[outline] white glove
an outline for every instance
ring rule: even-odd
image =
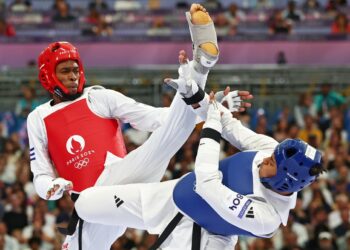
[[[204,125],[203,124],[203,128],[210,128],[214,129],[220,133],[222,132],[221,115],[221,113],[215,100],[209,104],[209,106],[207,114],[207,119]]]
[[[242,100],[240,96],[238,94],[238,90],[236,90],[228,93],[225,97],[224,92],[225,91],[220,91],[215,94],[215,98],[218,102],[222,104],[225,102],[227,103],[227,107],[230,112],[237,112],[241,106]]]
[[[67,180],[63,178],[57,178],[53,180],[51,185],[47,192],[47,194],[46,198],[49,200],[56,200],[62,197],[65,190],[66,191],[72,190],[73,186],[72,182]]]
[[[184,64],[180,64],[180,66],[178,70],[179,76],[179,78],[182,78],[187,82],[191,80],[191,74],[190,63],[188,59],[187,58],[187,62]]]
[[[170,86],[176,90],[185,97],[187,98],[192,96],[198,91],[198,87],[194,80],[191,79],[190,67],[188,62],[184,64],[181,64],[178,71],[179,75],[179,79],[166,79],[166,83]]]

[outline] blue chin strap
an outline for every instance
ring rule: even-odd
[[[314,168],[321,168],[321,152],[299,139],[286,139],[277,146],[274,153],[277,165],[277,173],[275,176],[266,178],[260,178],[260,180],[264,186],[277,192],[282,192],[291,193],[299,191],[309,185],[316,180],[318,174],[315,174]]]

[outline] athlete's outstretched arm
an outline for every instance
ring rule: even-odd
[[[196,187],[196,191],[224,220],[257,236],[268,237],[279,227],[280,223],[279,215],[271,205],[264,201],[260,200],[259,201],[240,194],[231,190],[222,184],[222,177],[221,173],[218,169],[219,165],[220,140],[222,128],[221,124],[222,120],[219,109],[216,103],[212,102],[209,106],[207,120],[203,127],[201,138],[195,163]],[[247,215],[248,211],[253,211],[253,218]]]
[[[233,91],[229,93],[231,103],[228,108],[224,107],[221,103],[217,103],[219,109],[222,113],[222,137],[228,141],[232,145],[242,151],[249,150],[256,150],[273,151],[276,146],[277,146],[278,142],[272,138],[268,136],[256,133],[250,129],[242,125],[242,123],[237,119],[232,117],[231,112],[241,111],[251,106],[245,101],[253,98],[251,94],[247,91]],[[199,108],[195,109],[194,111],[201,119],[206,120],[207,118],[207,113],[209,105],[209,95],[206,95],[204,99],[199,103]]]
[[[138,130],[152,132],[163,124],[169,112],[169,108],[160,108],[154,107],[141,103],[137,102],[133,99],[122,94],[122,93],[112,90],[99,87],[99,88],[96,87],[89,92],[89,99],[88,97],[89,104],[97,115],[104,117],[119,119],[121,121],[125,123],[130,123],[132,127]]]
[[[258,134],[252,130],[242,125],[241,121],[235,118],[233,118],[231,112],[224,111],[222,117],[223,131],[222,136],[232,145],[242,151],[248,150],[263,151],[273,151],[278,143],[276,140],[271,137],[262,134]],[[226,110],[223,106],[221,110]]]

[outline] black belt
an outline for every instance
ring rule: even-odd
[[[79,246],[79,250],[82,250],[82,232],[84,220],[81,219],[78,215],[75,208],[74,208],[70,219],[67,227],[66,228],[58,227],[58,231],[62,234],[68,236],[66,235],[70,235],[70,236],[74,234],[78,223],[79,223],[78,240]],[[79,198],[79,194],[73,193],[72,192],[71,197],[72,201],[74,202]]]
[[[176,215],[167,226],[164,230],[159,236],[155,243],[151,246],[149,250],[155,250],[159,248],[162,244],[169,236],[170,235],[181,220],[183,217],[183,213],[182,215],[179,211]],[[192,236],[192,250],[200,250],[201,232],[201,227],[197,224],[194,221],[193,225]]]

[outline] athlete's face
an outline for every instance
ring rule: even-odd
[[[69,90],[69,94],[73,95],[77,93],[77,90],[80,76],[79,71],[79,66],[77,62],[73,60],[69,60],[59,63],[56,67],[56,75],[59,81]]]
[[[277,166],[274,154],[270,157],[267,157],[263,159],[263,161],[260,166],[259,172],[260,178],[269,178],[275,176],[277,173]]]

